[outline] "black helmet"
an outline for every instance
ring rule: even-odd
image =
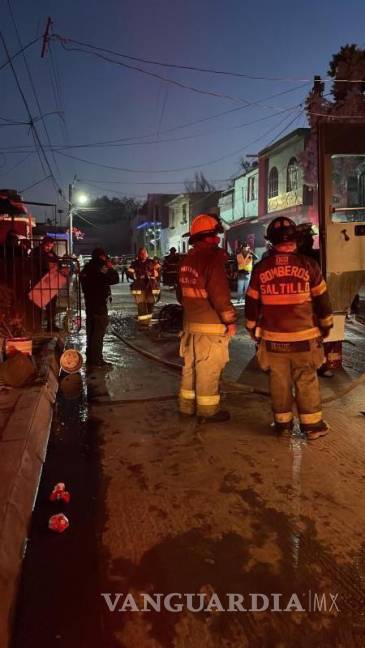
[[[269,225],[267,229],[266,235],[266,239],[274,245],[290,242],[296,241],[297,235],[297,230],[295,222],[288,218],[283,216],[281,216],[274,219]]]

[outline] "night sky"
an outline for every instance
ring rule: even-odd
[[[228,95],[234,99],[201,94],[97,58],[92,54],[65,51],[58,42],[52,40],[47,58],[41,59],[41,40],[25,52],[42,112],[62,111],[64,121],[55,113],[44,118],[53,148],[130,138],[129,142],[107,147],[62,148],[62,153],[97,163],[141,172],[103,168],[65,157],[59,152],[46,152],[58,184],[65,190],[75,173],[81,180],[78,186],[93,196],[100,194],[136,196],[141,199],[148,192],[176,192],[183,189],[183,182],[200,169],[220,189],[237,170],[240,154],[254,154],[278,136],[306,123],[300,107],[315,74],[326,75],[330,58],[347,41],[364,47],[365,4],[363,0],[286,0],[251,2],[240,0],[66,0],[56,2],[48,0],[12,0],[11,5],[23,46],[43,33],[48,15],[54,22],[53,31],[61,36],[133,56],[175,64],[238,72],[253,76],[278,77],[282,80],[256,80],[162,67],[116,57],[112,58],[207,92]],[[5,120],[27,121],[28,117],[9,67],[1,71],[1,127],[0,186],[22,190],[27,200],[56,201],[57,195],[53,181],[48,178],[30,190],[25,189],[49,175],[49,169],[42,170],[28,125],[9,125]],[[19,49],[8,0],[1,0],[1,30],[12,55]],[[14,65],[33,117],[40,114],[22,58],[18,55]],[[43,145],[48,145],[47,137],[40,120],[36,124]],[[0,66],[7,59],[1,45]],[[244,105],[245,100],[266,105]],[[213,119],[206,119],[223,112],[227,113]]]

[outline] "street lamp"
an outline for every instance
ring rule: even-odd
[[[77,193],[73,199],[73,187],[76,182],[76,178],[75,176],[74,183],[69,185],[69,253],[71,257],[73,253],[73,217],[74,211],[76,212],[78,206],[86,205],[89,201],[89,197],[83,193]]]
[[[87,195],[83,193],[80,193],[75,196],[75,202],[79,205],[84,205],[88,203],[89,199]]]

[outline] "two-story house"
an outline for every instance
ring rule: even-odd
[[[259,166],[259,217],[262,223],[269,223],[275,216],[284,215],[293,219],[296,223],[309,222],[318,223],[317,193],[315,188],[309,187],[305,184],[301,162],[311,129],[305,128],[298,128],[259,152],[258,156]]]
[[[258,189],[259,185],[257,164],[253,163],[250,169],[246,171],[234,179],[233,192],[233,221],[229,229],[226,234],[226,239],[228,251],[233,252],[237,247],[240,242],[247,241],[252,248],[260,247],[264,245],[261,228],[258,224]]]
[[[169,213],[169,227],[168,248],[175,247],[178,253],[186,253],[188,250],[188,238],[183,236],[190,230],[190,226],[193,218],[200,213],[206,212],[211,213],[218,214],[219,210],[218,203],[220,195],[220,191],[214,191],[210,192],[193,192],[180,194],[168,203]]]

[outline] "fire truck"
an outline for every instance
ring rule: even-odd
[[[320,124],[318,134],[319,217],[320,247],[322,271],[326,279],[335,317],[334,327],[327,341],[333,343],[332,360],[338,356],[338,366],[341,358],[341,342],[344,338],[345,317],[354,299],[365,282],[365,124],[341,124],[333,122]]]

